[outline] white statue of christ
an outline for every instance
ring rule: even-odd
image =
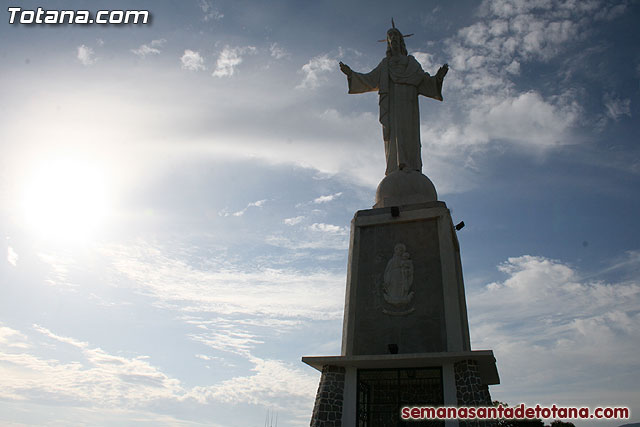
[[[348,76],[349,94],[355,94],[373,91],[379,92],[379,120],[382,125],[386,162],[386,176],[398,170],[422,172],[420,132],[420,121],[418,95],[422,95],[441,101],[443,80],[448,70],[448,65],[444,64],[433,77],[424,71],[414,56],[408,55],[403,36],[392,22],[393,27],[387,31],[387,49],[386,56],[375,69],[368,73],[360,73],[352,71],[349,66],[340,62],[340,70]]]

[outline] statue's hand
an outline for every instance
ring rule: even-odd
[[[339,62],[340,69],[343,73],[349,77],[351,77],[352,71],[349,66],[341,62]]]
[[[441,67],[440,67],[436,74],[436,78],[440,80],[443,80],[449,69],[448,64],[445,64]]]

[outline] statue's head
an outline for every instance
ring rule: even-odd
[[[394,247],[394,254],[398,256],[402,256],[406,251],[406,247],[405,245],[401,243],[397,243]]]
[[[392,20],[392,27],[387,32],[386,43],[387,41],[387,56],[391,56],[394,51],[399,52],[403,55],[407,55],[408,54],[404,40],[404,37],[408,37],[414,34],[403,35],[395,26],[393,19]]]

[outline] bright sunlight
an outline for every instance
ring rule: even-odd
[[[80,156],[60,155],[45,160],[36,165],[26,183],[23,196],[23,217],[29,229],[41,238],[62,242],[73,243],[85,242],[96,235],[105,224],[111,207],[107,176],[104,169],[97,163]]]

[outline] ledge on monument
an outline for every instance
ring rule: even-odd
[[[435,187],[429,178],[418,171],[412,170],[397,170],[385,176],[378,186],[376,192],[374,208],[379,208],[437,201],[437,195]]]
[[[303,357],[301,361],[322,372],[323,366],[354,367],[360,369],[410,368],[429,367],[437,366],[449,362],[457,362],[467,360],[473,360],[477,361],[482,382],[486,385],[494,385],[500,383],[494,355],[492,350],[474,350],[476,351],[399,354],[369,355],[343,356],[311,356]]]
[[[447,209],[446,203],[442,201],[432,201],[430,202],[424,202],[412,204],[407,204],[398,206],[400,213],[405,212],[418,210],[422,209],[443,208]],[[360,217],[377,215],[386,214],[391,214],[391,209],[396,206],[388,206],[390,207],[375,208],[359,210],[354,214],[356,218]]]

